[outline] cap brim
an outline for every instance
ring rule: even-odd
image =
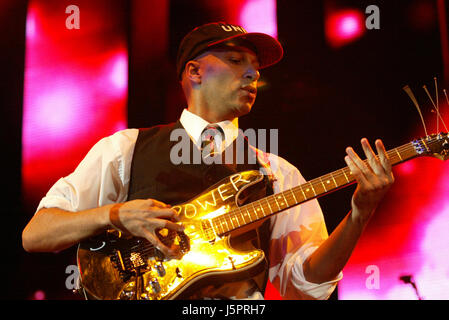
[[[281,60],[283,56],[283,48],[281,44],[274,38],[266,34],[262,33],[243,33],[226,38],[212,43],[208,45],[208,48],[211,48],[220,44],[222,44],[231,40],[240,39],[247,41],[252,44],[257,51],[256,53],[259,61],[260,69],[268,67],[275,64]]]

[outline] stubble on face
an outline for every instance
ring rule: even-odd
[[[257,81],[259,77],[257,57],[251,50],[238,48],[230,49],[221,49],[210,51],[202,55],[198,60],[202,66],[202,76],[201,85],[202,95],[207,108],[212,108],[218,113],[224,115],[228,118],[233,118],[242,116],[250,112],[255,100],[257,93]]]

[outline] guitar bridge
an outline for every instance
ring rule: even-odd
[[[128,280],[131,276],[135,275],[137,269],[144,269],[148,267],[147,261],[150,255],[144,250],[145,244],[143,240],[138,238],[133,238],[131,239],[123,239],[117,242],[117,248],[115,248],[110,256],[110,259],[113,265],[119,272],[120,276],[124,281]]]

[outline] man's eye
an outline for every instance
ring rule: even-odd
[[[232,58],[228,59],[233,63],[240,63],[241,61],[241,59]]]

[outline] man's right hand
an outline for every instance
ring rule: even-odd
[[[156,230],[165,228],[176,231],[183,231],[185,227],[175,222],[179,222],[179,217],[176,211],[168,205],[154,199],[140,200],[139,199],[117,204],[112,206],[109,212],[109,219],[112,226],[120,231],[134,236],[141,237],[146,239],[167,256],[176,256],[178,252],[176,247],[169,247],[162,243],[156,234]]]

